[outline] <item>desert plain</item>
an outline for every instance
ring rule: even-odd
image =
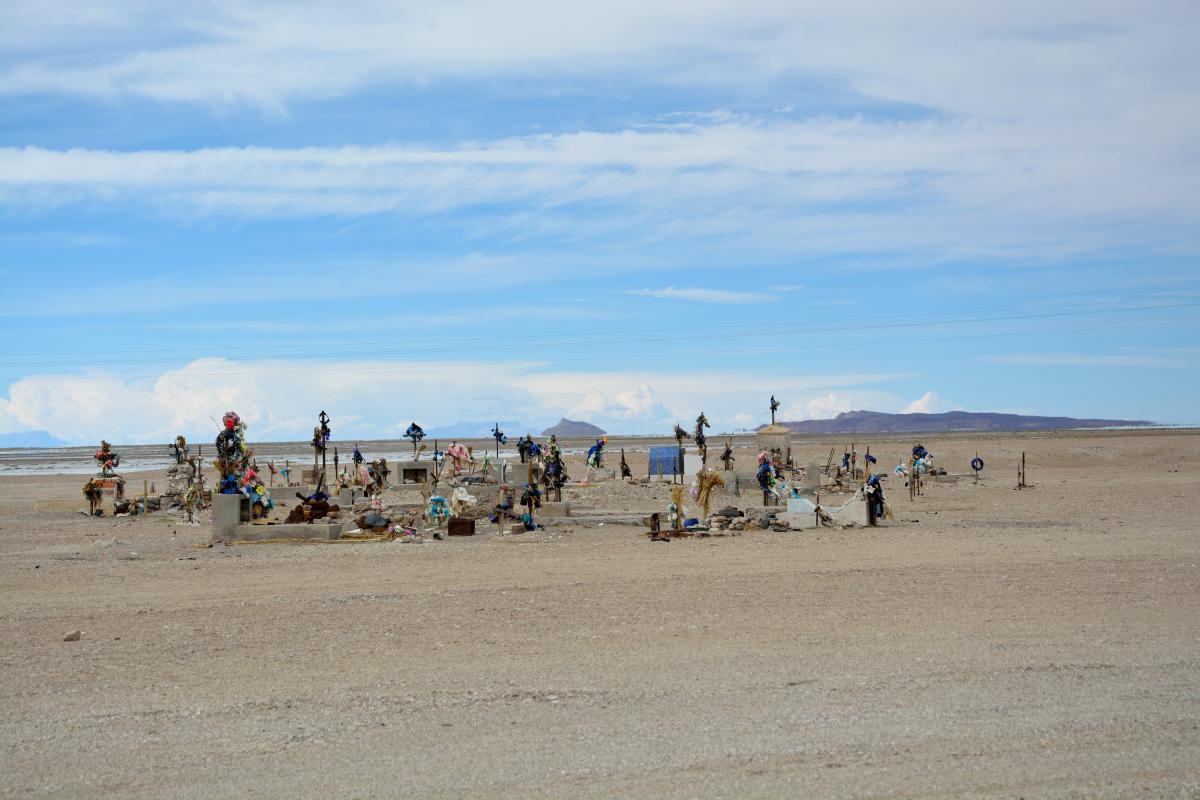
[[[80,475],[0,477],[0,796],[13,798],[810,797],[1200,798],[1200,434],[1194,430],[886,436],[866,439],[886,471],[918,440],[951,472],[963,472],[976,451],[987,461],[982,480],[930,485],[916,501],[894,476],[887,483],[895,518],[875,528],[762,531],[651,544],[640,526],[563,524],[516,536],[483,524],[475,537],[413,543],[254,544],[207,547],[208,529],[166,514],[114,519],[46,509],[48,500],[79,500]],[[647,513],[665,508],[667,486],[606,482],[565,492],[573,505]],[[847,437],[815,437],[795,444],[796,463],[820,462]],[[1025,451],[1031,487],[1017,491],[1015,466]],[[752,473],[753,449],[740,446],[737,469]],[[744,509],[762,506],[754,490],[730,500]],[[643,453],[629,456],[635,476],[646,473]],[[163,475],[129,474],[131,488]]]

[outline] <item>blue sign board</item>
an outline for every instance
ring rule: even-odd
[[[664,447],[650,447],[649,454],[649,475],[654,476],[658,475],[674,477],[683,473],[683,466],[680,462],[680,453],[677,447],[668,446]]]

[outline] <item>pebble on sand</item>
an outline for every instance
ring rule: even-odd
[[[67,642],[78,641],[81,639],[81,630],[73,630],[66,634],[63,640]]]

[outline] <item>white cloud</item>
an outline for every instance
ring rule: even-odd
[[[424,85],[445,77],[646,73],[671,84],[755,84],[790,73],[834,75],[862,94],[1003,118],[1030,104],[1069,112],[1145,98],[1147,88],[1192,89],[1197,6],[1188,0],[1165,0],[1149,5],[1131,0],[1062,0],[1051,5],[1031,0],[1014,0],[1000,16],[988,5],[921,0],[903,4],[873,0],[846,5],[781,3],[763,0],[553,2],[530,0],[499,4],[470,0],[446,0],[435,4],[389,0],[347,0],[333,7],[318,0],[204,5],[202,10],[160,0],[131,0],[99,9],[94,3],[66,0],[49,6],[29,0],[9,0],[0,19],[8,61],[0,72],[0,89],[12,92],[52,91],[104,95],[137,95],[173,101],[248,102],[279,110],[292,98],[336,96],[378,84]]]
[[[935,391],[930,390],[919,398],[913,401],[903,408],[901,413],[938,413],[950,410],[957,410],[957,407],[952,407],[940,398]]]
[[[671,286],[665,288],[626,290],[624,294],[634,296],[685,300],[708,303],[723,304],[745,304],[771,302],[777,299],[769,295],[761,293],[698,288],[678,288]]]
[[[102,438],[128,442],[163,442],[180,433],[206,442],[222,412],[233,408],[247,421],[252,438],[299,439],[309,435],[315,413],[324,408],[333,416],[339,437],[398,436],[413,418],[428,427],[469,419],[516,419],[531,427],[552,423],[562,416],[587,419],[614,433],[668,433],[675,422],[689,423],[704,410],[717,431],[751,426],[769,419],[767,399],[772,391],[799,398],[818,395],[833,388],[874,384],[895,377],[884,374],[851,374],[782,378],[760,373],[679,369],[671,371],[550,372],[536,362],[458,362],[270,361],[237,362],[203,358],[154,378],[129,380],[108,376],[36,376],[15,381],[0,402],[0,431],[43,430],[70,442],[88,442]]]
[[[1170,245],[1183,237],[1200,211],[1200,196],[1191,189],[1200,179],[1200,162],[1188,156],[1200,134],[1200,116],[1171,121],[1172,141],[1143,141],[1147,122],[1125,129],[1116,121],[1081,145],[1076,120],[1026,124],[1004,120],[926,119],[906,122],[819,118],[800,121],[744,117],[709,124],[679,123],[644,129],[519,137],[437,148],[401,144],[307,148],[230,147],[177,151],[50,150],[36,147],[0,149],[0,204],[31,213],[77,204],[87,207],[123,205],[190,220],[198,216],[226,219],[396,214],[416,216],[477,209],[488,225],[539,236],[640,238],[648,241],[727,238],[744,246],[786,248],[792,252],[894,251],[1049,256],[1136,242]],[[571,210],[577,203],[598,204],[584,223]]]

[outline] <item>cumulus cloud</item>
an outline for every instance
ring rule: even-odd
[[[936,392],[930,390],[919,398],[913,401],[903,408],[901,413],[938,413],[950,410],[957,410],[957,406],[952,408],[938,396]]]
[[[669,286],[664,288],[654,289],[638,289],[625,291],[625,295],[659,298],[684,300],[718,304],[745,304],[771,302],[776,298],[762,293],[700,288],[678,288]]]
[[[233,408],[247,421],[253,439],[302,439],[310,433],[315,413],[323,408],[333,416],[340,436],[398,437],[412,418],[430,426],[495,416],[537,427],[564,417],[583,418],[615,433],[666,433],[676,421],[688,422],[703,410],[719,431],[748,427],[746,413],[760,422],[768,418],[765,399],[772,390],[808,398],[832,387],[874,384],[895,377],[887,374],[852,374],[781,378],[752,373],[691,371],[661,372],[551,372],[537,362],[271,361],[237,362],[212,358],[198,360],[154,378],[131,380],[110,376],[35,376],[14,382],[0,402],[0,431],[43,430],[70,442],[89,442],[101,438],[131,442],[167,441],[179,433],[205,441],[223,412]],[[746,410],[763,407],[757,415]]]

